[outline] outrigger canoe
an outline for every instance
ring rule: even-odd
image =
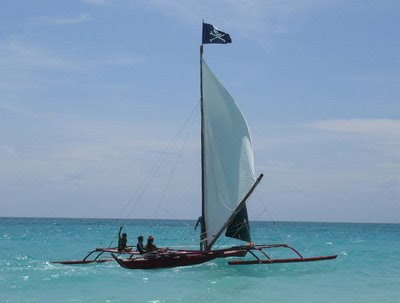
[[[55,263],[69,265],[79,264],[100,263],[112,261],[114,260],[122,267],[130,269],[149,269],[164,268],[195,265],[207,262],[217,258],[225,258],[238,257],[243,258],[249,253],[254,259],[236,259],[228,261],[228,265],[240,265],[265,264],[322,261],[335,259],[338,255],[319,256],[313,257],[304,257],[294,248],[286,244],[273,244],[271,245],[246,245],[208,251],[198,250],[185,250],[161,249],[155,252],[143,254],[142,255],[135,251],[119,251],[115,248],[98,248],[90,252],[86,257],[81,260],[50,262]],[[272,248],[286,248],[291,250],[294,254],[293,258],[276,259],[267,254],[266,250]],[[110,254],[112,258],[108,257],[104,259],[104,253]],[[126,256],[125,258],[120,256]]]
[[[226,258],[231,257],[242,258],[229,261],[228,265],[245,265],[319,261],[335,259],[336,255],[309,257],[304,257],[295,249],[287,244],[245,245],[221,249],[213,249],[214,245],[221,235],[252,243],[246,203],[253,192],[262,179],[263,173],[256,177],[254,163],[253,148],[247,122],[233,98],[213,73],[203,58],[203,44],[217,43],[222,44],[231,43],[230,36],[207,23],[203,23],[203,39],[200,48],[200,101],[201,123],[201,198],[202,214],[200,218],[201,227],[200,242],[200,250],[174,250],[170,249],[142,255],[129,251],[122,252],[112,248],[98,248],[88,254],[82,261],[62,261],[54,263],[67,264],[76,264],[99,263],[116,260],[121,267],[132,269],[147,269],[185,266],[203,263],[218,258]],[[271,248],[288,248],[294,253],[294,258],[275,259],[265,252]],[[253,260],[242,259],[249,254]],[[103,258],[105,253],[109,254],[112,258]]]

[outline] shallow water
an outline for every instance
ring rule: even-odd
[[[0,218],[0,302],[226,302],[355,302],[400,302],[400,224],[350,224],[278,222],[274,225],[270,222],[255,222],[251,225],[253,241],[260,244],[285,242],[294,246],[305,256],[338,254],[338,259],[330,261],[306,263],[239,266],[228,266],[226,260],[222,259],[195,266],[145,271],[123,269],[113,262],[98,264],[66,266],[48,263],[49,261],[79,259],[94,247],[107,247],[115,237],[122,222],[128,235],[128,243],[133,244],[137,234],[146,236],[150,233],[154,235],[159,246],[198,247],[198,231],[193,231],[194,221],[140,220],[60,219]],[[289,255],[274,249],[271,254],[276,257]],[[239,243],[223,239],[219,244],[224,245]]]

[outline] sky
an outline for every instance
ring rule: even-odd
[[[248,203],[249,216],[252,220],[400,223],[400,35],[400,5],[399,1],[232,0],[216,1],[138,0],[14,1],[0,1],[0,216],[44,217],[196,219],[201,213],[199,115],[199,52],[202,19],[231,35],[232,45],[205,45],[205,60],[239,105],[249,124],[254,148],[256,173],[264,173],[264,179]]]

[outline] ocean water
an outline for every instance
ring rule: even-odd
[[[119,267],[115,262],[84,265],[66,265],[50,264],[48,261],[80,259],[94,247],[107,247],[115,237],[122,222],[128,235],[128,244],[134,244],[137,235],[154,235],[156,244],[160,246],[198,248],[198,231],[193,231],[194,221],[143,220],[57,219],[0,218],[0,302],[300,302],[364,302],[400,302],[400,224],[345,224],[333,223],[253,222],[251,226],[254,241],[260,244],[285,242],[295,247],[305,256],[339,254],[336,260],[306,263],[236,266],[229,266],[226,259],[222,259],[195,266],[154,270],[130,270]],[[288,255],[275,249],[271,254],[276,257]],[[220,245],[238,244],[229,240],[221,240]]]

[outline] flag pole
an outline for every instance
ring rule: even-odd
[[[205,217],[204,210],[204,201],[205,203],[204,190],[205,179],[204,172],[204,130],[203,132],[204,126],[203,101],[203,82],[202,84],[203,78],[202,72],[203,52],[203,38],[200,47],[200,99],[201,121],[201,191],[202,207],[201,226],[200,245],[200,249],[203,250],[207,247],[207,243],[203,241],[206,237]],[[204,24],[204,19],[202,22],[202,31]]]

